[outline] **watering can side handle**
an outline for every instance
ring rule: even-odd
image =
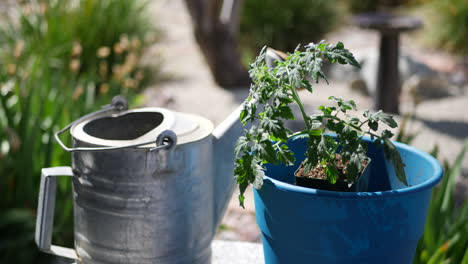
[[[228,131],[232,129],[233,125],[234,125],[241,122],[239,120],[241,109],[242,111],[243,105],[239,105],[233,112],[229,114],[230,115],[218,125],[213,131],[213,136],[217,139],[221,139]]]
[[[71,167],[55,167],[53,168],[44,168],[41,172],[41,178],[39,194],[38,209],[36,223],[35,241],[38,247],[41,251],[72,259],[78,259],[78,257],[75,250],[73,249],[57,246],[51,244],[52,239],[56,193],[56,177],[61,176],[74,176]]]
[[[213,130],[214,144],[213,165],[214,163],[214,222],[213,237],[216,232],[217,228],[220,223],[225,212],[229,201],[231,198],[236,186],[233,173],[234,169],[235,155],[234,151],[236,143],[239,137],[242,136],[244,127],[242,125],[240,121],[240,113],[243,109],[243,105],[240,105],[223,121]]]

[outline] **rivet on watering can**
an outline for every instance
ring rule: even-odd
[[[119,111],[123,111],[128,110],[128,101],[122,96],[116,96],[112,98],[111,105],[113,108]]]
[[[172,150],[177,144],[177,136],[174,131],[170,130],[163,130],[158,136],[156,140],[156,147],[149,150],[150,152],[153,151],[157,150],[162,149]]]

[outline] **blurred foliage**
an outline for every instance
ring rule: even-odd
[[[145,12],[147,1],[121,0],[97,0],[63,1],[46,0],[30,2],[11,7],[0,19],[0,231],[0,263],[39,263],[47,259],[47,254],[39,254],[34,242],[36,210],[41,167],[70,165],[70,154],[61,149],[53,140],[53,133],[79,117],[109,103],[113,95],[122,94],[131,99],[136,97],[136,92],[143,86],[151,69],[141,64],[143,49],[149,44],[148,33],[155,32]],[[73,214],[71,182],[67,179],[58,181],[53,243],[73,247]],[[70,136],[63,136],[64,140],[70,144]]]
[[[444,175],[440,184],[433,190],[428,212],[423,236],[419,242],[415,256],[414,264],[437,264],[441,263],[464,264],[468,264],[468,204],[465,199],[461,205],[456,206],[455,195],[456,184],[461,175],[462,165],[463,160],[468,148],[468,139],[467,139],[462,150],[458,155],[454,163],[450,164],[446,161],[444,163]]]
[[[464,0],[432,0],[430,1],[425,1],[424,8],[426,21],[425,36],[428,41],[434,45],[456,54],[468,55],[468,1]]]
[[[293,52],[299,42],[302,45],[320,41],[324,34],[329,32],[339,24],[342,12],[341,4],[333,1],[323,0],[316,0],[312,1],[304,0],[292,0],[288,1],[274,0],[248,0],[244,2],[241,14],[240,31],[240,45],[244,56],[243,60],[248,62],[253,61],[254,57],[262,47],[266,45],[273,48],[289,52]]]
[[[444,162],[444,175],[440,184],[433,190],[427,215],[424,233],[418,244],[413,264],[437,264],[441,263],[454,264],[468,264],[468,202],[464,200],[457,204],[455,199],[456,185],[462,173],[462,166],[465,155],[468,150],[468,139],[466,139],[462,149],[453,163],[451,164],[447,161]],[[395,140],[410,145],[417,136],[420,132],[411,132],[410,126],[415,117],[416,104],[411,112],[404,115],[400,123],[400,127]],[[439,148],[436,144],[431,151],[431,155],[437,158]]]
[[[125,0],[105,0],[101,1],[95,0],[65,1],[44,0],[39,2],[29,2],[12,11],[7,12],[8,17],[0,29],[1,58],[5,61],[13,61],[12,67],[16,64],[27,63],[31,56],[43,56],[47,58],[46,66],[67,69],[72,73],[78,73],[78,76],[85,75],[100,84],[107,83],[111,86],[115,83],[134,88],[150,74],[145,75],[145,69],[135,67],[140,60],[142,48],[147,40],[155,37],[145,33],[151,32],[149,18],[144,11],[147,5],[146,0],[135,1]],[[106,92],[108,86],[104,86],[102,92]]]

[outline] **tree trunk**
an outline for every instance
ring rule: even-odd
[[[238,50],[236,37],[238,32],[240,9],[242,2],[241,0],[185,0],[189,12],[192,18],[194,33],[197,42],[217,84],[226,88],[233,88],[248,87],[250,83],[250,79],[247,71],[241,62],[241,58]]]

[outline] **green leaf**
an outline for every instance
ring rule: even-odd
[[[288,146],[284,144],[281,144],[283,145],[277,147],[277,159],[280,163],[288,165],[293,165],[295,161],[294,153],[293,152],[289,150]]]
[[[353,118],[350,118],[349,122],[352,124],[357,125],[361,123],[360,119],[355,117],[351,117]]]
[[[311,136],[320,136],[322,135],[324,131],[321,129],[316,129],[312,128],[312,129],[308,131],[308,135]]]
[[[392,138],[394,135],[391,131],[387,130],[383,130],[381,136],[387,138]]]
[[[287,134],[288,130],[285,129],[282,122],[281,121],[276,119],[265,118],[260,121],[260,127],[265,130],[265,132],[269,133],[282,140],[287,140]]]
[[[245,126],[246,124],[246,120],[247,122],[246,118],[248,114],[247,110],[243,109],[240,114],[240,119],[241,123]]]
[[[327,179],[330,183],[335,184],[338,178],[339,174],[337,167],[333,164],[327,163],[325,169],[325,171],[327,175]]]
[[[332,63],[339,62],[337,63],[344,64],[349,64],[358,68],[360,68],[360,64],[357,62],[352,53],[349,52],[349,50],[345,49],[343,44],[342,42],[338,42],[335,47],[328,47],[325,51],[324,56]]]
[[[393,143],[388,138],[384,138],[384,148],[387,159],[392,160],[393,165],[396,173],[397,178],[404,184],[408,186],[406,175],[404,170],[405,164],[404,164],[399,152]]]
[[[249,138],[246,136],[240,136],[238,140],[235,147],[235,154],[237,158],[241,152],[246,153],[250,152],[250,146],[249,148],[250,141],[246,138]]]
[[[239,205],[244,209],[245,209],[244,203],[245,199],[245,197],[243,193],[244,192],[245,192],[245,188],[244,191],[241,191],[240,192],[238,196]]]
[[[382,110],[379,110],[379,111],[369,115],[369,120],[376,121],[381,121],[386,124],[392,128],[394,128],[398,126],[392,116],[386,113],[382,112]]]
[[[311,73],[310,75],[315,82],[318,83],[320,78],[323,78],[328,84],[328,81],[322,69],[323,64],[323,60],[320,58],[315,58],[312,62],[308,69]]]
[[[377,131],[378,129],[378,122],[373,120],[369,120],[368,124],[369,128],[373,130],[373,131]]]
[[[269,163],[277,163],[276,154],[274,147],[273,149],[273,144],[270,140],[266,139],[267,140],[263,140],[260,142],[255,147],[253,152],[258,153],[261,158]]]
[[[362,165],[363,159],[360,155],[355,154],[350,156],[352,157],[346,167],[346,175],[349,182],[353,182],[356,180],[360,173]]]
[[[309,81],[305,80],[302,82],[302,85],[305,89],[311,93],[313,92],[313,90],[312,86]]]
[[[283,118],[289,120],[294,120],[295,118],[293,113],[290,107],[286,105],[282,105],[278,107],[278,115]]]

